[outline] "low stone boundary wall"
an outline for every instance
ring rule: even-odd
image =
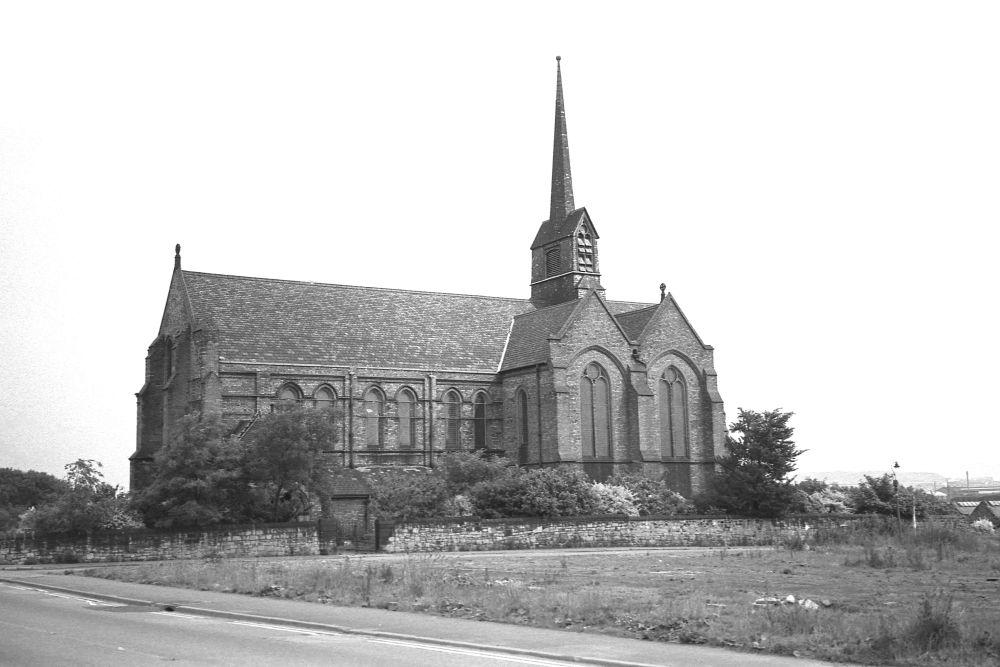
[[[316,522],[300,522],[296,523],[263,524],[217,527],[209,530],[161,531],[140,529],[91,534],[84,536],[24,536],[0,537],[0,564],[57,563],[211,558],[216,557],[243,557],[309,555],[321,553]]]
[[[854,515],[807,515],[787,517],[780,520],[742,518],[723,516],[699,516],[683,515],[670,517],[591,517],[532,519],[480,519],[474,518],[402,522],[380,530],[380,549],[387,552],[421,552],[553,548],[596,547],[731,546],[771,545],[796,536],[805,538],[809,531],[875,521],[885,524],[886,518]]]

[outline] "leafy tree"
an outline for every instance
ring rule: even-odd
[[[331,461],[323,457],[323,451],[334,448],[337,438],[334,410],[301,409],[271,413],[259,419],[246,437],[247,443],[241,464],[242,473],[250,484],[249,505],[252,516],[264,518],[272,522],[287,521],[312,511],[318,499],[322,504],[331,492]]]
[[[32,508],[49,502],[69,489],[67,483],[51,474],[32,470],[24,471],[11,468],[0,468],[0,531],[10,530],[16,527],[21,514]]]
[[[803,480],[798,482],[795,486],[801,491],[809,495],[827,490],[828,484],[824,481],[809,477],[808,477]]]
[[[286,521],[311,511],[317,502],[329,496],[331,480],[329,462],[321,454],[336,443],[334,411],[303,408],[269,414],[260,418],[242,441],[228,434],[220,417],[194,414],[185,417],[175,435],[154,457],[154,476],[150,484],[136,499],[135,503],[149,526],[161,528],[195,526],[252,521]]]
[[[220,417],[193,414],[183,417],[172,438],[154,455],[154,475],[149,485],[134,498],[134,505],[150,527],[164,528],[198,526],[240,521],[244,519],[242,508],[246,493],[241,467],[242,447],[236,439],[227,435]]]
[[[713,479],[707,494],[702,501],[736,514],[755,517],[779,517],[794,508],[795,490],[788,475],[795,470],[795,460],[804,450],[797,450],[792,439],[793,429],[788,423],[793,414],[779,409],[761,412],[740,409],[738,419],[730,425],[731,434],[727,436],[727,455],[717,458],[720,469]]]
[[[850,488],[847,492],[847,503],[857,514],[870,514],[897,515],[897,510],[902,519],[910,519],[915,511],[918,520],[933,515],[946,515],[958,512],[949,502],[921,489],[910,487],[897,487],[892,476],[887,473],[877,477],[865,475],[857,487]]]
[[[105,482],[100,471],[101,463],[90,459],[79,459],[65,466],[67,488],[47,502],[24,513],[21,518],[20,529],[43,533],[80,533],[139,525],[138,520],[128,509],[128,499],[118,488]]]

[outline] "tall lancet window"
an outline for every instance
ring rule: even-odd
[[[585,227],[582,227],[577,235],[578,270],[584,272],[595,272],[596,270],[594,259],[594,245],[590,234]]]
[[[446,449],[450,451],[459,450],[461,446],[461,397],[456,390],[449,390],[444,398],[445,408],[445,443]]]
[[[661,449],[662,455],[668,457],[688,457],[687,392],[683,377],[674,367],[669,367],[664,373],[659,384],[659,401]]]
[[[611,457],[611,396],[609,379],[603,367],[596,363],[591,363],[586,368],[580,382],[581,416],[581,425],[583,445],[583,455],[590,457]]]
[[[414,394],[408,389],[403,388],[396,396],[397,408],[397,440],[399,449],[410,449],[414,447],[417,440],[417,421],[414,415],[416,402]]]
[[[484,394],[481,392],[476,395],[474,402],[474,445],[475,449],[485,449],[487,445],[486,403]]]
[[[515,423],[515,431],[517,435],[518,445],[518,452],[519,462],[522,464],[528,463],[529,422],[527,397],[523,389],[519,389],[516,394]]]
[[[381,449],[384,444],[384,397],[377,389],[372,388],[367,391],[364,397],[365,441],[368,449]]]

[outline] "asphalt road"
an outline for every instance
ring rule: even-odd
[[[570,663],[401,640],[326,632],[169,612],[157,608],[115,604],[0,583],[0,665],[140,665],[170,661],[182,664],[218,664],[433,665],[437,667],[474,665],[564,665]]]

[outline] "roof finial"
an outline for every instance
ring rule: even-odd
[[[175,248],[174,269],[177,270],[181,268],[181,257],[180,253],[181,251],[181,247],[179,243],[174,246]]]
[[[661,282],[660,286],[659,287],[661,294],[660,299],[662,302],[665,298],[666,294],[666,284]]]
[[[555,223],[559,224],[575,209],[569,156],[568,141],[561,75],[561,56],[557,56],[557,76],[555,120],[550,209],[550,219]]]

